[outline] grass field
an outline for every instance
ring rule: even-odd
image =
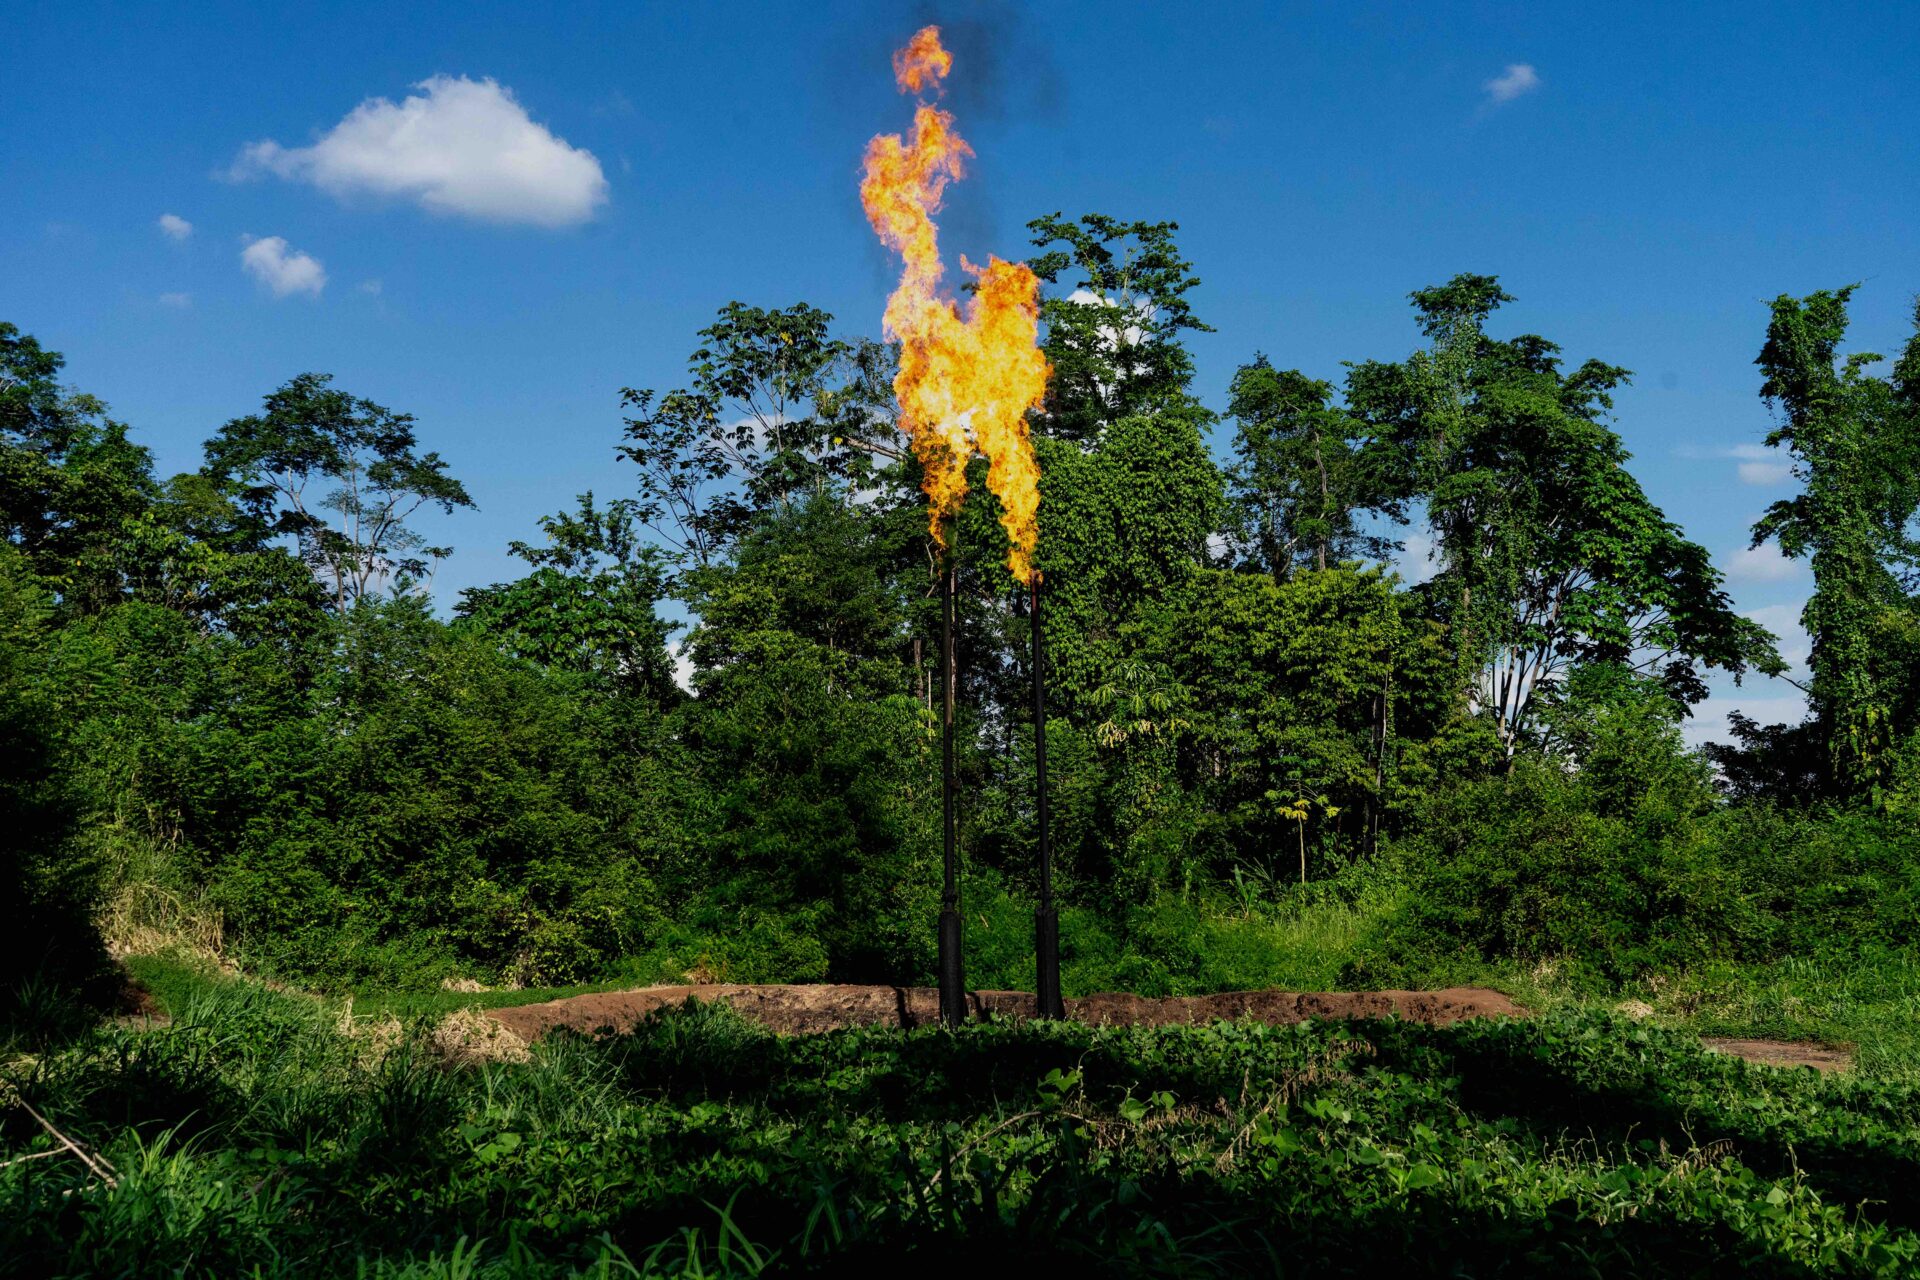
[[[560,1035],[519,1063],[451,1063],[435,1054],[424,1016],[386,1035],[342,1032],[341,1005],[155,959],[139,964],[171,1018],[162,1025],[109,1024],[63,1043],[14,1047],[7,1084],[111,1173],[92,1171],[16,1108],[0,1130],[0,1256],[16,1274],[124,1274],[454,1276],[836,1274],[882,1255],[939,1276],[1010,1264],[1129,1275],[1372,1274],[1387,1266],[1412,1274],[1909,1275],[1920,1260],[1912,1187],[1920,1173],[1920,1091],[1883,1073],[1837,1077],[1753,1067],[1701,1051],[1688,1035],[1561,1003],[1537,1019],[1435,1029],[1397,1022],[1104,1030],[1045,1024],[775,1038],[717,1007],[690,1007],[607,1042]]]

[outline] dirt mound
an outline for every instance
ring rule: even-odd
[[[1702,1044],[1708,1049],[1738,1057],[1750,1062],[1777,1067],[1810,1067],[1823,1072],[1845,1071],[1851,1064],[1852,1056],[1848,1050],[1818,1043],[1717,1037],[1702,1037]]]
[[[631,991],[586,994],[543,1003],[493,1009],[487,1014],[528,1042],[560,1026],[588,1033],[629,1031],[653,1011],[692,999],[727,1002],[742,1015],[780,1033],[816,1032],[858,1026],[921,1027],[938,1022],[938,994],[934,988],[848,985],[754,985],[708,984],[655,987]],[[1309,1018],[1398,1017],[1441,1026],[1472,1017],[1525,1016],[1525,1011],[1500,992],[1477,988],[1456,988],[1431,992],[1393,991],[1346,993],[1240,992],[1194,997],[1147,998],[1119,992],[1066,1000],[1068,1018],[1094,1025],[1178,1025],[1246,1017],[1273,1024],[1295,1023]],[[967,995],[974,1016],[993,1014],[1015,1019],[1033,1017],[1036,999],[1028,992],[980,991]]]

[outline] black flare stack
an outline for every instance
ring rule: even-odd
[[[1039,899],[1036,911],[1037,1013],[1040,1018],[1060,1019],[1066,1016],[1060,990],[1058,920],[1052,892],[1049,798],[1046,761],[1047,716],[1044,686],[1045,649],[1041,601],[1041,574],[1035,569],[1029,579],[1034,713],[1036,788],[1036,808],[1039,862]]]
[[[950,547],[943,576],[941,649],[944,853],[944,878],[938,940],[938,977],[941,1019],[949,1027],[959,1026],[966,1018],[961,921],[959,906],[955,756],[956,646],[955,637],[956,558]]]

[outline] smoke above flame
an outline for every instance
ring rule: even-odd
[[[963,177],[963,162],[974,154],[953,127],[953,116],[923,98],[917,104],[910,136],[878,135],[868,144],[860,197],[879,238],[903,257],[903,274],[884,311],[885,333],[902,344],[901,362],[894,384],[904,430],[922,467],[932,537],[946,549],[946,523],[967,495],[966,466],[976,448],[989,459],[987,485],[999,500],[1009,543],[1007,567],[1022,584],[1030,582],[1039,508],[1038,474],[1025,414],[1041,401],[1050,369],[1037,345],[1039,281],[1028,266],[991,257],[984,269],[960,259],[976,285],[964,311],[940,290],[943,271],[933,213],[940,211],[947,182]],[[895,78],[902,92],[936,96],[953,63],[934,26],[927,26],[893,56]]]

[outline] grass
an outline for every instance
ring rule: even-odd
[[[1767,966],[1716,965],[1609,988],[1574,979],[1565,967],[1549,964],[1458,962],[1432,972],[1423,986],[1482,985],[1504,991],[1532,1010],[1617,1010],[1631,1001],[1651,1007],[1650,1024],[1689,1034],[1805,1040],[1854,1048],[1857,1072],[1876,1079],[1920,1081],[1920,956],[1890,952],[1850,958],[1792,958]],[[1150,994],[1186,994],[1239,989],[1336,990],[1343,986],[1342,971],[1389,900],[1325,900],[1275,910],[1164,910],[1153,926],[1161,936],[1122,939],[1092,921],[1065,920],[1065,985],[1069,996],[1118,989]],[[405,1021],[439,1018],[460,1009],[491,1009],[646,985],[630,977],[568,986],[475,992],[356,992],[353,1007],[357,1017],[395,1016]],[[128,966],[164,1010],[220,980],[217,968],[182,950],[130,957]],[[1031,981],[1030,943],[1025,954],[985,952],[968,971],[975,985],[1018,987]],[[1003,911],[991,921],[1003,932],[1029,926],[1030,917]],[[1182,968],[1137,957],[1155,952],[1186,957]]]
[[[332,1004],[201,971],[171,977],[172,1023],[145,1028],[111,1023],[3,1067],[7,1084],[114,1172],[104,1179],[69,1157],[19,1109],[0,1113],[0,1264],[19,1273],[445,1277],[841,1274],[901,1261],[935,1277],[997,1267],[1124,1275],[1353,1274],[1576,1274],[1909,1275],[1920,1262],[1920,1210],[1905,1193],[1920,1173],[1920,1091],[1894,1083],[1759,1069],[1702,1052],[1683,1036],[1584,1010],[1441,1030],[1396,1022],[1107,1030],[1048,1024],[774,1038],[716,1006],[678,1010],[605,1042],[559,1036],[521,1064],[454,1065],[434,1058],[419,1023],[386,1040],[343,1035]]]
[[[631,989],[642,984],[625,977],[563,987],[519,988],[469,992],[451,990],[431,991],[377,991],[352,993],[352,1008],[356,1017],[378,1019],[390,1014],[404,1021],[433,1020],[462,1009],[490,1009],[540,1002],[586,993]],[[242,980],[202,955],[178,948],[165,948],[145,954],[129,956],[123,961],[130,975],[145,988],[161,1012],[173,1015],[176,1009],[223,985]],[[348,998],[312,995],[308,997],[335,1011],[346,1006]]]

